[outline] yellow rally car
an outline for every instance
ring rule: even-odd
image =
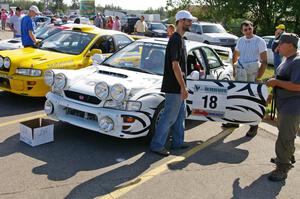
[[[72,24],[71,29],[62,31],[44,40],[35,48],[31,48],[31,47],[13,50],[1,51],[0,54],[0,89],[21,95],[39,97],[44,96],[51,89],[44,83],[43,76],[44,72],[49,69],[78,69],[92,64],[91,56],[97,53],[110,54],[130,43],[134,40],[128,35],[118,31],[100,29],[90,25]]]

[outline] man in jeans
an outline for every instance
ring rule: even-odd
[[[278,129],[279,131],[275,146],[276,158],[272,158],[271,161],[276,164],[276,169],[269,175],[268,179],[272,181],[282,181],[287,178],[287,174],[292,165],[295,161],[294,158],[295,146],[294,142],[298,132],[300,121],[300,56],[297,52],[297,46],[299,38],[296,34],[290,33],[283,33],[279,39],[279,43],[277,49],[280,54],[286,58],[278,67],[276,73],[276,78],[272,78],[266,82],[266,86],[275,88],[275,96],[277,107]]]
[[[267,66],[267,47],[265,41],[260,37],[254,34],[253,33],[253,24],[249,21],[245,21],[241,23],[241,32],[245,35],[239,38],[237,42],[233,56],[233,64],[234,68],[233,73],[234,76],[237,81],[255,82],[262,77],[264,73]],[[251,125],[249,130],[246,134],[247,137],[254,137],[257,133],[258,125]],[[234,124],[228,123],[230,124],[223,124],[223,127],[238,127],[238,124]]]
[[[191,27],[193,20],[197,20],[187,11],[184,10],[177,12],[176,17],[176,31],[170,38],[166,50],[164,70],[164,73],[161,91],[165,93],[165,105],[164,110],[158,122],[154,136],[152,139],[150,147],[151,151],[162,156],[167,156],[171,153],[164,147],[168,136],[169,130],[171,130],[172,136],[172,148],[175,149],[187,148],[187,146],[183,144],[184,137],[185,105],[185,100],[188,96],[188,92],[186,86],[187,58],[187,54],[183,37],[184,33]]]

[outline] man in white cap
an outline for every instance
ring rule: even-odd
[[[167,156],[171,153],[165,148],[165,144],[170,130],[171,130],[172,140],[172,149],[183,149],[188,147],[188,145],[184,144],[184,132],[185,128],[184,124],[185,118],[185,100],[188,96],[188,91],[186,85],[187,59],[187,54],[183,37],[184,33],[191,27],[192,23],[196,18],[192,16],[190,12],[183,10],[176,13],[176,30],[170,38],[166,50],[165,58],[164,73],[161,91],[165,93],[164,110],[159,120],[150,146],[150,150],[155,153],[162,156]]]
[[[40,13],[38,7],[33,5],[29,8],[29,12],[27,16],[23,17],[21,23],[21,33],[22,45],[25,47],[33,47],[37,41],[36,42],[36,38],[34,34],[34,27],[32,19],[34,17]]]

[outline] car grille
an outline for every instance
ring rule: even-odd
[[[1,87],[5,88],[10,89],[10,83],[9,79],[0,77],[0,87]]]
[[[71,115],[82,118],[87,120],[98,121],[97,116],[94,114],[89,113],[85,112],[70,108],[66,108],[65,110],[67,115]]]
[[[72,91],[64,91],[64,92],[66,96],[67,97],[71,99],[76,100],[82,102],[93,104],[97,105],[101,103],[101,100],[94,96],[92,96],[76,92]]]
[[[235,40],[233,39],[221,39],[219,40],[223,43],[234,44],[235,42]]]

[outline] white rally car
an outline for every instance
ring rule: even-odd
[[[145,136],[151,136],[154,131],[156,123],[164,107],[164,93],[160,92],[164,65],[165,51],[168,39],[142,39],[128,45],[108,58],[99,65],[95,64],[89,67],[78,70],[50,70],[45,73],[45,80],[47,84],[52,86],[52,91],[47,94],[47,99],[45,103],[45,112],[52,118],[108,135],[123,138],[133,138]],[[206,120],[222,122],[231,122],[249,124],[257,124],[264,117],[267,94],[267,87],[261,84],[229,81],[232,77],[232,66],[224,64],[211,46],[198,42],[186,41],[186,47],[188,54],[188,71],[187,84],[189,91],[189,96],[187,100],[187,119]]]

